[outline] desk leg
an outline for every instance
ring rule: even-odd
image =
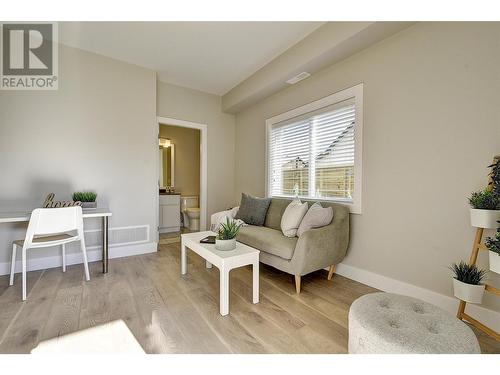
[[[253,269],[253,302],[254,304],[259,303],[259,261],[255,262],[254,262],[252,267]]]
[[[102,219],[102,255],[103,269],[103,273],[108,273],[108,218],[109,217],[105,216]]]

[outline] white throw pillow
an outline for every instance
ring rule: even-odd
[[[333,218],[333,211],[332,207],[323,208],[320,204],[316,202],[309,209],[303,218],[301,222],[297,231],[297,236],[301,236],[305,231],[315,228],[319,228],[330,224]]]
[[[292,201],[286,208],[281,219],[281,229],[284,235],[288,237],[295,237],[297,233],[297,230],[302,220],[308,209],[307,203],[301,203],[301,201],[297,199]]]

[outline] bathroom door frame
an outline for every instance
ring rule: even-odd
[[[207,133],[208,129],[207,124],[193,122],[189,121],[166,117],[157,116],[158,132],[159,134],[159,128],[161,124],[196,129],[200,130],[200,195],[199,199],[200,205],[200,231],[206,230],[207,226],[207,167],[208,163],[207,161],[208,157],[207,142]],[[157,220],[157,229],[159,224],[159,194],[158,196],[156,222]],[[157,157],[157,164],[156,169],[157,173],[157,182],[159,177],[159,161]],[[156,140],[156,148],[158,144],[158,140]]]

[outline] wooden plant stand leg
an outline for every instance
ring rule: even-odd
[[[475,265],[476,263],[479,250],[484,230],[483,228],[477,228],[473,246],[471,253],[470,259],[469,260],[469,264],[471,264]]]
[[[465,320],[478,329],[482,331],[492,337],[498,341],[500,341],[500,333],[497,332],[465,313],[466,303],[465,301],[460,301],[457,313],[457,318],[461,320]],[[475,237],[469,261],[469,265],[475,265],[478,257],[479,250],[488,250],[485,244],[481,243],[484,230],[483,228],[477,228]],[[500,297],[500,289],[494,287],[490,285],[485,285],[485,291],[496,295]],[[500,159],[500,155],[494,157],[493,164],[497,164]],[[490,172],[488,185],[492,184],[492,175]]]
[[[466,302],[461,300],[458,307],[457,316],[458,319],[467,321],[471,325],[497,340],[500,341],[500,334],[469,315],[465,311],[466,306]],[[484,230],[483,228],[477,228],[475,237],[469,261],[469,264],[474,265],[476,264],[478,255],[480,249],[487,249],[481,242]],[[496,295],[500,297],[500,289],[494,287],[490,285],[485,285],[485,291]]]
[[[464,313],[466,304],[465,301],[460,300],[460,301],[457,313],[457,318],[461,320]]]
[[[465,320],[478,329],[482,331],[491,337],[497,340],[498,341],[500,341],[500,334],[499,334],[490,328],[473,318],[469,315],[463,312],[462,316],[462,320]]]

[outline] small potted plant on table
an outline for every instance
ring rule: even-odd
[[[91,191],[82,191],[80,192],[75,192],[73,195],[73,201],[80,201],[82,204],[82,208],[96,208],[97,206],[96,199],[97,195],[95,192]]]
[[[234,250],[236,247],[236,236],[242,224],[237,224],[237,222],[226,217],[226,223],[221,224],[217,234],[216,239],[215,247],[217,250],[226,251]]]
[[[487,271],[478,269],[475,265],[470,265],[462,261],[458,264],[453,264],[451,268],[454,274],[453,283],[455,297],[465,302],[480,304],[484,295],[485,285],[481,283]]]
[[[498,227],[496,233],[494,237],[488,237],[486,240],[486,245],[489,251],[489,266],[491,271],[495,272],[500,274],[500,227]]]

